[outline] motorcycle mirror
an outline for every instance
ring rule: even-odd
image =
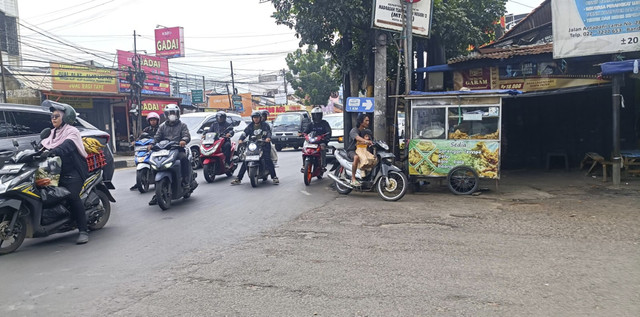
[[[41,140],[45,139],[49,137],[51,133],[51,129],[50,128],[46,128],[42,130],[40,134],[40,138]]]
[[[204,128],[202,133],[207,133],[210,129],[210,127],[206,127]]]
[[[15,148],[17,149],[19,145],[16,139],[12,139],[12,143]]]

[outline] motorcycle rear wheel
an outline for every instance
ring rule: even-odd
[[[304,174],[303,172],[304,184],[307,186],[309,186],[311,181],[313,177],[313,166],[314,168],[313,162],[306,160],[304,164],[304,169],[303,167]]]
[[[98,196],[100,201],[100,205],[103,209],[103,213],[101,217],[97,219],[94,223],[89,223],[88,228],[93,231],[100,229],[104,227],[108,221],[110,217],[110,202],[107,196],[104,192],[100,191],[96,191],[97,196]]]
[[[162,210],[166,210],[170,208],[171,204],[172,196],[170,183],[167,178],[163,178],[160,182],[156,184],[156,190],[155,188],[157,202]]]
[[[6,228],[9,224],[11,220],[10,215],[6,215],[8,219],[4,219],[0,224],[0,255],[8,254],[13,252],[20,247],[24,240],[26,236],[27,226],[27,222],[26,217],[18,217],[18,218],[14,226],[13,231],[11,236],[7,236],[5,232],[8,228]],[[13,241],[8,244],[6,244],[8,241]]]
[[[350,193],[352,190],[351,188],[340,185],[340,183],[336,182],[335,181],[335,185],[336,191],[340,194],[346,195]],[[344,167],[341,166],[341,167],[337,169],[334,173],[334,175],[340,179],[347,179],[346,172],[344,171]]]
[[[149,185],[150,179],[150,174],[152,172],[148,169],[142,169],[137,171],[136,175],[136,179],[137,189],[138,189],[140,193],[144,193],[148,192],[150,184]]]
[[[203,166],[203,171],[205,179],[208,183],[212,183],[215,179],[216,175],[216,170],[217,168],[216,163],[211,163],[213,164],[208,164]]]

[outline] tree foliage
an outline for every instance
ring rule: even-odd
[[[304,99],[306,105],[325,105],[332,92],[338,91],[340,82],[339,78],[336,74],[335,69],[332,62],[328,60],[326,54],[316,50],[314,46],[309,46],[305,53],[300,49],[287,55],[286,60],[289,70],[286,74],[286,78],[295,90],[295,95]]]

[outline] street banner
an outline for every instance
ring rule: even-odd
[[[146,117],[149,113],[154,112],[161,116],[163,116],[165,106],[169,104],[174,104],[177,102],[169,100],[150,99],[146,99],[142,101],[142,115]]]
[[[235,111],[236,107],[232,107],[230,103],[232,96],[224,94],[226,95],[208,95],[207,100],[208,108],[213,109],[218,109],[227,111],[231,110]],[[243,116],[250,116],[252,109],[252,95],[249,93],[235,95],[241,97],[242,111],[237,112]]]
[[[372,24],[374,28],[384,29],[398,32],[402,32],[403,28],[403,10],[401,0],[374,0],[373,19]],[[425,37],[429,37],[430,33],[432,10],[432,0],[424,0],[413,3],[413,14],[412,33],[417,36]]]
[[[141,70],[147,75],[142,90],[142,94],[155,95],[170,95],[169,65],[167,58],[137,54],[140,58]],[[117,55],[119,74],[119,92],[125,93],[129,93],[131,89],[130,84],[126,79],[129,68],[133,68],[132,63],[134,53],[126,51],[117,50]]]
[[[409,144],[408,151],[409,175],[432,176],[447,176],[450,170],[457,166],[463,165],[468,166],[476,170],[480,178],[499,179],[499,169],[500,141],[484,140],[448,140],[436,139],[430,140],[412,139]]]
[[[173,27],[169,28],[155,29],[156,56],[168,58],[185,57],[184,36],[183,27]]]
[[[640,1],[620,0],[552,0],[553,52],[554,59],[595,55],[599,55],[638,51],[640,46]]]
[[[100,92],[117,93],[116,71],[111,69],[88,66],[54,63],[50,63],[52,79],[52,86],[53,90],[73,91],[82,92]]]

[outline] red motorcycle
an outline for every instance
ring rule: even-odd
[[[213,182],[216,176],[224,174],[231,177],[237,166],[237,158],[235,158],[236,147],[236,143],[231,141],[226,136],[222,136],[215,132],[207,132],[201,141],[200,148],[200,159],[203,169],[205,180],[209,183]],[[231,147],[230,154],[232,159],[231,159],[228,168],[225,164],[226,158],[222,150],[222,146],[226,142],[231,142]]]
[[[305,138],[305,141],[302,148],[302,153],[304,164],[302,171],[305,185],[309,185],[313,177],[322,178],[324,172],[321,160],[322,156],[321,151],[322,151],[321,144],[328,133],[323,134],[316,136],[314,131],[309,134],[304,134]]]

